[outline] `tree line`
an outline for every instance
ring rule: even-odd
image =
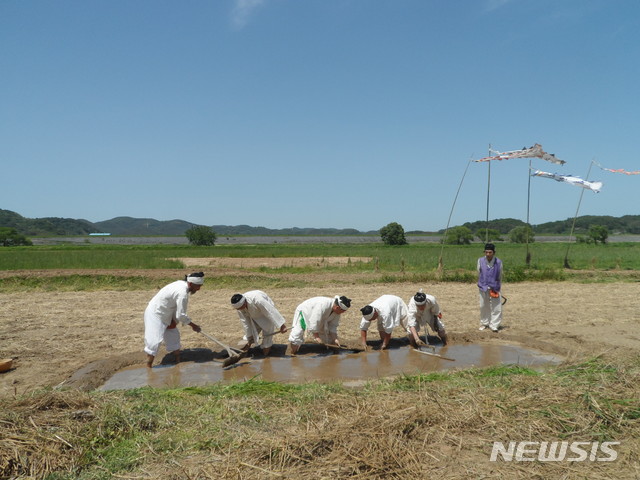
[[[180,220],[160,221],[152,219],[139,219],[128,217],[119,217],[106,221],[93,223],[86,220],[52,217],[30,219],[8,210],[0,210],[0,227],[15,229],[16,233],[27,237],[38,236],[73,236],[107,232],[117,235],[183,235],[191,228],[198,225]],[[214,225],[210,227],[218,236],[251,235],[375,235],[381,233],[376,230],[364,232],[355,229],[303,228],[271,229],[264,227]],[[589,235],[589,231],[593,225],[599,225],[606,228],[611,234],[640,234],[640,215],[628,215],[620,217],[584,215],[576,218],[574,234],[579,235]],[[488,228],[490,236],[501,235],[506,238],[518,226],[526,229],[527,224],[521,220],[512,218],[493,219],[488,222],[483,221],[468,222],[458,226],[467,228],[474,235]],[[528,226],[534,235],[554,234],[559,235],[568,235],[571,231],[574,219],[569,219]],[[435,232],[421,231],[415,230],[406,233],[415,234],[446,233],[444,229]]]
[[[605,226],[609,232],[617,234],[640,234],[640,215],[628,215],[620,217],[606,216],[596,216],[587,215],[576,217],[575,222],[575,228],[574,232],[584,234],[588,232],[591,226],[595,224]],[[493,219],[488,222],[483,221],[468,222],[460,225],[469,228],[473,233],[483,228],[489,228],[497,231],[501,234],[507,234],[517,227],[522,227],[527,225],[524,221],[512,218],[506,218],[502,219]],[[568,218],[564,220],[549,222],[531,226],[533,233],[541,235],[546,234],[550,234],[565,235],[570,233],[575,218]],[[445,233],[443,228],[439,233]]]

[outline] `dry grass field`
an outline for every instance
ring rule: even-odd
[[[215,435],[235,437],[225,451],[204,448],[181,455],[179,445],[159,455],[151,445],[139,445],[138,467],[130,471],[82,478],[314,478],[640,478],[638,417],[624,409],[618,418],[597,401],[600,395],[633,402],[632,411],[638,413],[640,286],[636,283],[594,283],[542,282],[505,285],[504,329],[498,334],[478,331],[478,311],[475,285],[455,283],[414,284],[402,283],[365,285],[319,277],[316,288],[272,288],[268,292],[289,323],[297,304],[313,295],[348,295],[356,306],[342,316],[340,335],[349,343],[358,338],[359,308],[386,292],[407,299],[421,287],[438,298],[452,342],[508,342],[564,356],[568,365],[580,365],[595,358],[623,373],[597,381],[586,390],[560,378],[516,376],[489,387],[470,378],[462,382],[435,382],[410,392],[390,388],[382,395],[339,392],[322,397],[322,402],[303,412],[283,400],[281,408],[260,398],[217,399],[216,408],[222,408]],[[4,313],[0,329],[0,356],[14,358],[13,369],[0,375],[0,398],[5,412],[0,420],[0,472],[7,478],[70,478],[76,461],[72,437],[82,419],[77,412],[90,412],[103,394],[92,392],[121,367],[142,363],[143,309],[161,285],[158,271],[122,272],[148,279],[149,289],[140,291],[50,292],[0,294],[0,308]],[[602,441],[595,433],[603,422],[611,422],[608,432],[620,443],[616,462],[489,462],[493,441]],[[202,289],[190,299],[189,314],[205,331],[234,346],[242,336],[241,326],[228,301],[234,290],[216,287],[217,269],[212,268]],[[225,427],[228,414],[249,407],[265,414],[263,423],[252,419]],[[183,348],[221,350],[187,328],[182,330]],[[585,410],[568,417],[561,407],[572,396]],[[57,453],[45,460],[47,448]],[[546,411],[545,418],[531,414]],[[185,272],[174,271],[176,280]],[[598,417],[597,410],[610,412]]]

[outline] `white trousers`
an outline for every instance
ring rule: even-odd
[[[435,315],[431,315],[431,317],[426,323],[433,331],[437,333],[443,330],[445,330],[445,326],[443,322]],[[419,320],[414,327],[416,332],[420,332],[422,327]],[[407,326],[406,330],[407,334],[411,334],[410,326]],[[428,330],[425,324],[425,334],[428,334]]]
[[[144,316],[144,321],[145,329],[144,338],[145,346],[144,351],[148,354],[156,356],[160,346],[163,341],[168,352],[172,352],[181,348],[180,335],[178,328],[168,329],[166,325],[154,315],[145,311]]]
[[[292,327],[288,340],[292,345],[301,345],[304,343],[306,332],[302,327],[300,323],[300,310],[296,309]],[[337,329],[339,320],[336,319],[332,322],[327,322],[328,332],[325,329],[325,325],[323,324],[319,325],[320,328],[317,333],[324,343],[333,343],[332,334],[337,338]]]
[[[253,337],[253,341],[257,344],[261,332],[265,335],[273,333],[276,331],[271,320],[265,317],[262,317],[248,320],[249,327],[243,339],[243,340],[247,341],[249,336]],[[273,345],[274,340],[273,335],[267,337],[263,337],[260,347],[264,349],[269,348]]]
[[[293,323],[288,340],[291,344],[301,346],[304,342],[306,331],[302,327],[300,323],[300,310],[296,308],[294,315]]]
[[[491,297],[488,290],[486,291],[479,290],[480,320],[481,325],[491,328],[493,330],[498,329],[502,320],[502,306],[500,297],[496,298]]]

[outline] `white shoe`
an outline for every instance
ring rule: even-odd
[[[492,331],[497,333],[498,332],[498,328],[491,328]]]
[[[484,326],[480,326],[479,329],[481,331],[482,331],[488,328],[489,327],[482,325]]]

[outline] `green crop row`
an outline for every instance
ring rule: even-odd
[[[253,257],[368,257],[370,261],[363,263],[351,262],[342,266],[328,266],[323,268],[370,271],[403,272],[421,272],[435,270],[440,266],[450,270],[474,270],[477,258],[482,255],[482,246],[478,244],[459,246],[454,246],[425,243],[402,246],[387,246],[373,244],[313,244],[223,245],[204,247],[166,245],[139,246],[101,245],[74,245],[19,247],[7,247],[0,249],[0,270],[61,269],[147,269],[182,268],[182,264],[175,258],[193,257],[197,258],[222,257],[248,258]],[[540,271],[564,268],[566,258],[572,270],[640,270],[640,243],[629,242],[595,246],[591,245],[560,243],[518,244],[498,244],[496,255],[504,261],[505,270],[526,268]]]

